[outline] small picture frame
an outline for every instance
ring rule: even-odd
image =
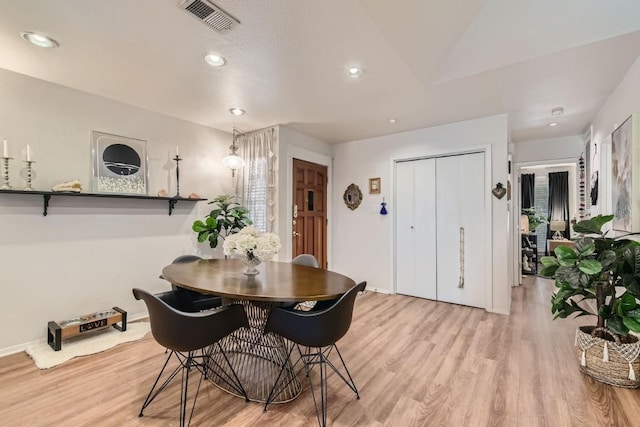
[[[375,178],[370,178],[369,181],[369,194],[380,194],[381,192],[381,179],[382,178],[379,177]]]
[[[142,140],[104,133],[92,130],[92,164],[93,168],[92,185],[94,193],[127,194],[134,194],[147,195],[148,172],[147,165],[147,142]]]

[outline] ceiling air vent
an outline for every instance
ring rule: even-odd
[[[183,0],[179,6],[202,22],[220,33],[228,33],[235,25],[239,24],[239,21],[214,4],[206,0]]]

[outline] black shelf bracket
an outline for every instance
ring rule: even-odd
[[[43,207],[43,216],[47,216],[49,203],[50,199],[51,199],[51,195],[47,194],[43,194],[43,200],[44,198]]]
[[[172,199],[168,201],[169,203],[169,216],[171,216],[176,204],[177,204],[177,199]]]

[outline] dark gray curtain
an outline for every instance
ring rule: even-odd
[[[548,174],[549,182],[549,214],[548,221],[554,221],[563,220],[566,222],[564,232],[561,232],[565,238],[569,238],[570,234],[569,201],[568,172],[556,172]],[[549,226],[547,236],[549,239],[554,233]]]
[[[534,207],[534,194],[535,174],[522,174],[521,177],[521,209],[526,209]]]

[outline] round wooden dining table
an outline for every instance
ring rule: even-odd
[[[272,334],[264,334],[264,326],[272,308],[297,302],[330,300],[338,298],[355,285],[355,281],[341,274],[326,270],[284,262],[269,261],[258,265],[259,275],[244,275],[245,266],[237,259],[205,259],[192,262],[171,264],[162,269],[162,275],[173,284],[188,289],[221,297],[225,305],[238,303],[243,305],[251,327],[239,329],[220,343],[247,393],[250,401],[265,402],[276,380],[278,381],[276,389],[282,390],[275,402],[285,402],[293,399],[301,392],[301,386],[291,364],[283,337]],[[210,367],[216,375],[208,376],[218,387],[232,394],[238,394],[224,380],[234,375],[225,366],[223,353],[212,347]],[[281,366],[286,362],[290,364],[283,374],[279,376]]]

